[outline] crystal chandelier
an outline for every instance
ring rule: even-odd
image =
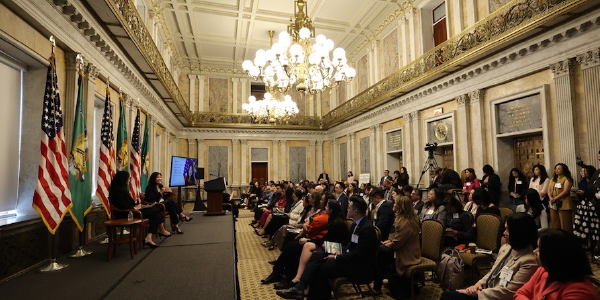
[[[242,106],[243,110],[247,112],[253,119],[254,123],[271,123],[284,122],[298,113],[298,108],[296,103],[292,100],[291,96],[287,95],[284,97],[284,101],[279,101],[273,98],[273,96],[269,93],[265,93],[263,100],[256,101],[256,97],[252,96],[249,97],[249,103],[244,103]]]
[[[284,93],[294,86],[301,93],[307,92],[314,94],[328,88],[333,88],[343,81],[351,81],[356,75],[355,69],[348,66],[344,48],[334,48],[334,42],[321,34],[315,36],[313,24],[307,14],[307,8],[305,0],[295,0],[295,20],[291,20],[287,31],[280,32],[278,42],[272,44],[270,49],[266,50],[261,49],[257,51],[253,62],[248,60],[243,62],[242,67],[253,80],[259,80],[265,83],[266,89],[271,92],[278,91]],[[269,32],[272,40],[273,31]],[[332,56],[329,54],[333,50]]]

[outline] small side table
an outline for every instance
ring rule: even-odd
[[[115,219],[111,220],[105,221],[106,228],[109,241],[108,244],[108,252],[107,261],[111,261],[110,260],[113,254],[116,256],[116,248],[118,244],[122,244],[129,243],[131,259],[133,259],[136,252],[137,254],[137,249],[135,244],[136,238],[136,230],[142,223],[142,219],[134,219],[130,220],[126,219]],[[129,236],[125,237],[117,238],[117,229],[122,227],[127,228],[130,232]]]

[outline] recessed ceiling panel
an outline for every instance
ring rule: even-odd
[[[236,19],[232,17],[213,14],[203,13],[199,13],[193,12],[192,16],[195,20],[199,34],[210,36],[220,36],[232,38],[235,38],[236,26]]]

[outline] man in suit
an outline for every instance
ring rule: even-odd
[[[385,180],[389,180],[390,182],[394,180],[393,179],[389,174],[389,170],[385,170],[384,172],[384,176],[382,178],[381,176],[380,183],[380,187],[384,187],[383,186]]]
[[[378,188],[374,188],[370,195],[372,203],[375,205],[375,213],[373,223],[380,230],[381,236],[381,240],[384,241],[388,239],[389,233],[393,225],[394,221],[395,215],[393,211],[392,206],[389,202],[384,200],[384,195],[382,190]]]
[[[413,203],[413,206],[417,215],[420,215],[422,209],[424,205],[424,203],[421,199],[421,195],[419,191],[420,190],[413,189],[413,187],[409,185],[407,185],[403,187],[403,191],[406,196],[410,197]]]
[[[319,182],[322,178],[323,179],[328,182],[329,182],[329,178],[327,173],[325,173],[327,172],[323,170],[323,172],[319,175],[318,180]]]
[[[379,244],[376,231],[372,224],[366,217],[367,203],[360,197],[356,195],[350,198],[350,203],[348,209],[348,217],[354,221],[350,229],[351,235],[351,239],[349,243],[343,246],[343,253],[335,253],[324,256],[323,252],[318,251],[313,254],[308,262],[299,282],[293,287],[284,291],[277,291],[278,296],[288,299],[303,299],[306,287],[310,284],[308,299],[330,299],[331,290],[330,292],[329,280],[341,277],[347,277],[351,279],[368,281],[373,278],[376,264],[376,254]]]
[[[346,194],[344,193],[345,185],[343,182],[339,182],[337,183],[336,183],[334,191],[335,195],[335,199],[340,203],[342,210],[344,216],[346,216],[348,211],[348,198]]]
[[[385,179],[382,188],[384,194],[383,199],[393,204],[394,201],[392,195],[392,181]]]

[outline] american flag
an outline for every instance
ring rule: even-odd
[[[105,106],[102,121],[101,136],[100,155],[98,171],[98,176],[96,194],[101,201],[104,208],[109,218],[111,215],[110,205],[108,197],[110,184],[115,173],[115,153],[114,146],[113,123],[112,110],[109,87],[107,87],[106,91]]]
[[[141,190],[140,178],[141,174],[140,159],[140,111],[138,107],[135,120],[131,146],[132,146],[132,150],[130,154],[131,163],[130,164],[130,171],[131,175],[130,184],[130,193],[133,199],[135,200],[139,199],[139,197]]]
[[[69,189],[67,152],[64,139],[62,111],[60,105],[60,99],[55,66],[55,59],[53,54],[50,59],[50,65],[48,68],[41,123],[41,131],[42,129],[40,150],[41,154],[38,172],[38,180],[36,184],[32,205],[38,212],[41,216],[49,231],[54,234],[59,226],[63,218],[72,205],[70,189]]]

